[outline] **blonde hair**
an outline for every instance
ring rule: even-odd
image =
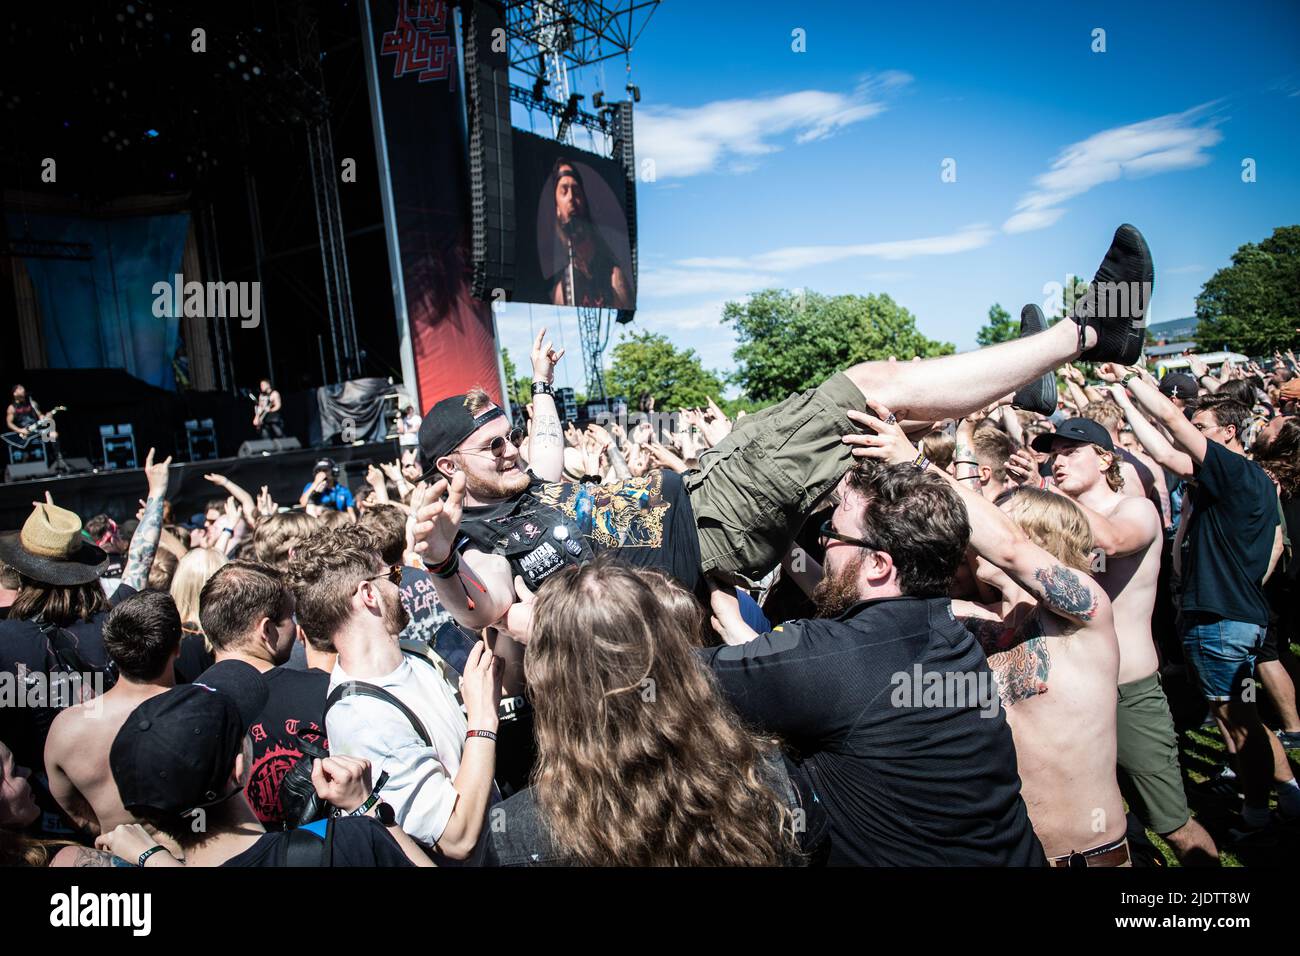
[[[477,384],[466,392],[464,403],[472,415],[477,416],[485,409],[495,404],[487,391]]]
[[[1118,451],[1110,451],[1101,446],[1094,443],[1092,447],[1096,454],[1109,456],[1111,462],[1109,466],[1102,471],[1111,490],[1117,492],[1121,491],[1125,483],[1122,471],[1122,457]]]
[[[1095,543],[1087,518],[1080,508],[1068,498],[1041,489],[1021,487],[1007,497],[1001,508],[1025,533],[1032,541],[1066,565],[1090,574]]]
[[[258,561],[283,570],[287,564],[291,550],[321,527],[320,520],[301,512],[284,512],[268,516],[259,521],[254,531],[252,541],[253,551]]]
[[[217,550],[205,548],[198,548],[190,551],[179,561],[171,583],[170,592],[178,611],[182,625],[195,628],[200,626],[200,597],[203,587],[216,571],[227,563],[227,558]],[[210,654],[213,649],[204,636],[205,646]]]

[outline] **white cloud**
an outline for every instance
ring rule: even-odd
[[[1004,232],[1015,233],[1045,228],[1055,223],[1066,211],[1063,204],[1101,184],[1125,177],[1134,178],[1202,166],[1211,161],[1207,150],[1221,141],[1222,135],[1215,127],[1220,119],[1206,115],[1215,104],[1209,103],[1185,111],[1099,132],[1062,150],[1048,171],[1035,179],[1033,190],[1021,197],[1014,213],[1002,226]]]
[[[714,101],[695,107],[645,107],[638,113],[636,129],[638,160],[653,159],[657,180],[707,173],[724,164],[733,172],[747,172],[756,167],[755,158],[780,150],[780,146],[770,141],[793,132],[796,145],[824,138],[843,128],[881,114],[887,107],[882,97],[912,81],[912,76],[896,70],[864,77],[851,94],[809,90],[775,96]]]
[[[892,240],[858,244],[802,246],[785,247],[748,257],[699,257],[680,260],[675,264],[687,270],[709,270],[710,275],[718,276],[731,274],[715,270],[755,270],[763,272],[783,272],[856,258],[876,258],[895,261],[924,256],[955,254],[982,247],[990,241],[996,231],[985,224],[975,224],[950,234],[902,240]]]
[[[776,276],[745,268],[744,260],[728,260],[738,263],[735,271],[726,271],[728,267],[716,268],[670,268],[641,271],[638,278],[638,299],[682,296],[707,297],[733,297],[750,293],[763,288],[779,285],[780,281]],[[703,264],[710,260],[693,260]]]

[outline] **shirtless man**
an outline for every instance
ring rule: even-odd
[[[1063,421],[1055,435],[1045,433],[1034,441],[1035,450],[1048,452],[1052,457],[1054,488],[1074,502],[1086,517],[1101,558],[1097,561],[1097,579],[1111,600],[1120,651],[1118,724],[1118,759],[1121,789],[1135,814],[1144,825],[1163,836],[1183,863],[1217,860],[1217,849],[1210,835],[1191,817],[1182,781],[1175,728],[1158,672],[1159,664],[1151,629],[1161,558],[1162,531],[1160,518],[1150,499],[1128,496],[1121,491],[1120,465],[1110,432],[1096,419],[1080,418]]]
[[[180,650],[181,622],[174,602],[166,592],[146,591],[125,598],[109,615],[103,627],[104,646],[119,668],[119,680],[100,698],[63,710],[53,722],[47,740],[44,759],[51,793],[73,821],[96,835],[111,831],[120,824],[137,822],[123,807],[109,765],[109,751],[120,728],[139,704],[174,686],[174,664]]]
[[[954,477],[930,465],[960,491],[971,527],[970,546],[980,558],[978,576],[1002,593],[1000,604],[989,606],[954,600],[952,610],[983,643],[1013,735],[1023,794],[1034,829],[1052,866],[1123,866],[1129,864],[1125,814],[1116,776],[1116,694],[1120,657],[1110,599],[1087,572],[1092,541],[1084,517],[1065,498],[1032,488],[1016,491],[1006,505],[1014,520],[961,480],[968,463]],[[850,412],[848,417],[876,434],[845,435],[844,442],[858,447],[853,454],[891,462],[916,461],[916,450],[886,409],[871,403],[876,416]],[[954,463],[962,457],[963,430],[959,429]]]

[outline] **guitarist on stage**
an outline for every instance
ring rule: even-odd
[[[269,379],[262,379],[259,384],[259,394],[256,399],[256,409],[252,425],[258,429],[262,439],[280,438],[284,436],[283,420],[280,413],[282,405],[280,394]]]
[[[9,431],[24,439],[32,433],[33,427],[45,417],[36,402],[28,395],[24,385],[16,384],[11,391],[11,401],[6,410],[6,423]],[[45,449],[45,460],[50,463],[59,471],[67,470],[58,441],[58,433],[52,427],[42,439]]]

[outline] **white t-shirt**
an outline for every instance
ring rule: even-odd
[[[389,703],[368,696],[350,695],[341,699],[327,712],[326,727],[331,753],[369,759],[373,782],[386,770],[390,776],[380,795],[393,809],[401,829],[430,847],[440,838],[450,818],[458,795],[452,783],[459,769],[468,722],[445,681],[434,667],[404,656],[399,667],[385,676],[362,680],[391,692],[416,714],[432,739],[433,747],[426,746],[403,712]],[[337,663],[331,674],[329,690],[352,679]],[[471,862],[480,855],[477,848]]]

